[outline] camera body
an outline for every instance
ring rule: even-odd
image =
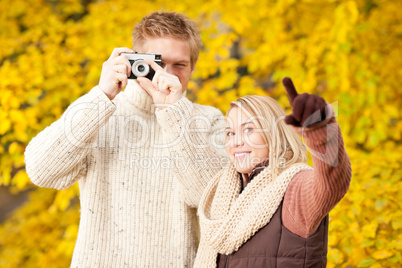
[[[162,55],[160,54],[143,54],[135,52],[136,53],[122,53],[119,55],[123,55],[127,57],[129,61],[132,68],[131,73],[128,79],[137,79],[137,77],[145,77],[151,80],[154,76],[155,75],[155,71],[144,61],[146,59],[151,60],[155,62],[159,65],[161,66],[162,62]]]

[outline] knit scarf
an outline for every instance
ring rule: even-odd
[[[194,267],[216,267],[216,260],[218,253],[224,254],[228,255],[238,250],[240,246],[252,237],[258,230],[267,225],[281,203],[287,188],[291,180],[298,172],[312,168],[305,164],[295,164],[280,173],[277,177],[273,177],[271,168],[267,168],[255,177],[240,194],[241,184],[239,175],[232,164],[226,169],[220,171],[208,185],[204,192],[199,205],[198,211],[201,229],[201,239],[195,262]]]

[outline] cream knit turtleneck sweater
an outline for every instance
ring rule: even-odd
[[[227,159],[222,150],[215,149],[217,145],[224,143],[224,120],[221,112],[215,108],[194,104],[184,97],[178,103],[162,110],[154,109],[152,99],[138,85],[135,81],[129,81],[128,87],[111,102],[97,86],[73,103],[60,119],[44,130],[28,144],[25,155],[26,170],[33,183],[39,186],[60,189],[69,187],[78,181],[80,190],[81,216],[79,231],[71,266],[75,267],[192,267],[198,243],[195,209],[198,205],[200,197],[210,178],[221,169]]]

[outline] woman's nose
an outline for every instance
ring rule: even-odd
[[[236,136],[235,134],[234,141],[234,147],[239,147],[244,145],[244,139],[243,135],[239,134],[237,134]]]

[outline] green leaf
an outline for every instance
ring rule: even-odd
[[[365,259],[359,262],[357,266],[358,267],[367,267],[374,263],[375,259],[371,258],[367,259]]]

